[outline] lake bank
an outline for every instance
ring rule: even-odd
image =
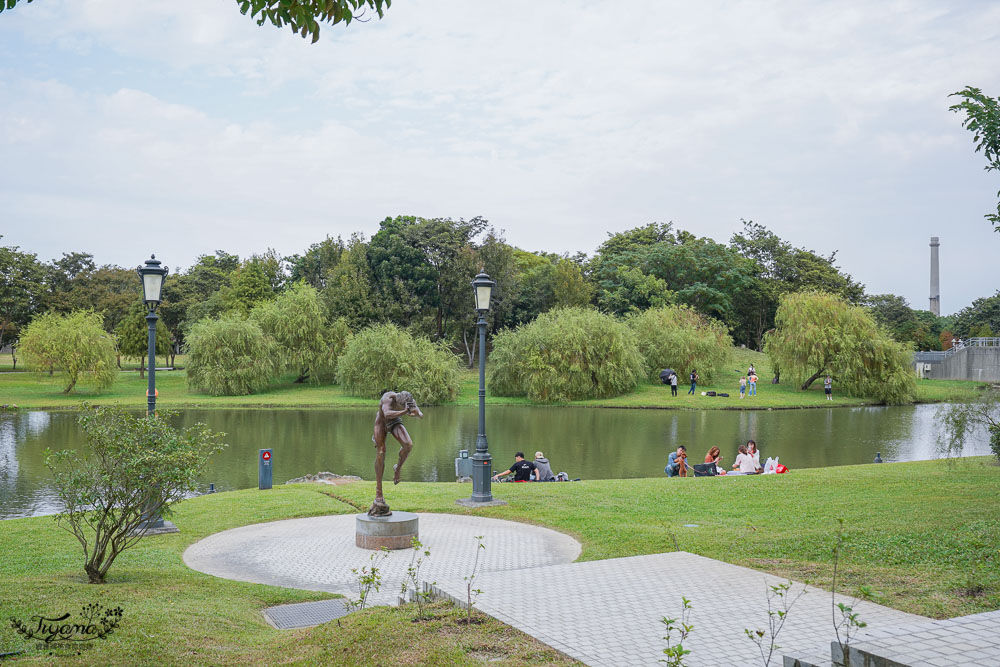
[[[712,478],[607,480],[541,485],[493,485],[494,495],[510,505],[477,509],[474,514],[546,526],[574,536],[583,546],[581,561],[672,551],[676,546],[687,551],[828,588],[837,519],[843,519],[848,543],[840,565],[846,593],[865,583],[881,593],[880,603],[901,610],[941,618],[1000,608],[1000,577],[995,546],[1000,542],[1000,509],[994,501],[1000,489],[1000,468],[987,458],[794,471],[790,474],[729,479]],[[457,643],[453,620],[413,625],[409,610],[375,609],[311,629],[283,633],[264,624],[260,609],[282,603],[323,599],[330,595],[219,579],[188,570],[180,559],[185,547],[207,535],[238,526],[289,518],[358,512],[370,502],[374,486],[370,481],[333,487],[319,484],[279,486],[267,492],[248,490],[199,497],[180,503],[173,519],[182,533],[150,538],[118,559],[105,586],[86,585],[79,545],[45,516],[0,522],[0,596],[3,617],[72,610],[95,601],[124,607],[122,628],[102,642],[58,654],[68,664],[112,664],[202,662],[225,664],[266,661],[278,655],[290,661],[320,661],[334,654],[361,663],[364,639],[386,645],[387,660],[450,650],[453,664],[477,664],[480,627]],[[394,510],[472,514],[454,504],[456,498],[468,496],[469,486],[452,483],[403,484],[388,491]],[[43,662],[52,658],[15,639],[6,643],[6,650],[30,650],[22,659]],[[649,613],[657,618],[676,607],[675,595]],[[525,655],[500,654],[501,664],[522,663]],[[514,632],[498,624],[486,632]],[[518,635],[505,635],[513,644],[523,640]]]

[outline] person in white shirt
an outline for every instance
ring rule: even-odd
[[[760,454],[757,448],[755,441],[751,439],[747,442],[746,446],[748,455],[752,457],[757,468],[760,468]]]
[[[741,445],[739,448],[739,452],[733,465],[734,470],[736,470],[741,473],[752,474],[757,472],[757,466],[752,456],[749,454],[745,445]]]

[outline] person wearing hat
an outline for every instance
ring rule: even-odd
[[[546,481],[555,481],[555,477],[552,471],[548,460],[546,459],[541,451],[536,451],[534,460],[535,468],[535,481],[545,482]]]

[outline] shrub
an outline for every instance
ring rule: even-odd
[[[650,309],[627,318],[626,322],[636,335],[637,344],[645,362],[644,368],[647,379],[658,381],[660,369],[671,368],[684,378],[695,367],[705,382],[711,382],[714,372],[724,367],[730,356],[733,343],[724,324],[697,312],[689,306],[677,305]]]
[[[279,368],[277,347],[273,340],[265,336],[259,325],[236,314],[229,314],[217,320],[203,320],[193,325],[186,338],[189,351],[187,377],[188,387],[216,395],[246,395],[265,389]]]
[[[460,384],[458,358],[442,344],[436,344],[427,339],[416,337],[393,324],[382,324],[369,327],[350,338],[338,363],[338,381],[349,394],[377,399],[384,390],[409,390],[420,403],[438,403],[454,400],[457,396]]]
[[[182,430],[171,427],[167,421],[168,415],[157,417],[133,417],[119,407],[103,407],[87,411],[79,420],[86,437],[86,446],[79,450],[45,451],[45,464],[53,472],[55,488],[64,508],[55,517],[60,526],[75,536],[83,548],[85,559],[84,568],[91,583],[104,583],[107,571],[121,552],[135,545],[142,535],[134,533],[147,516],[159,514],[168,515],[170,506],[194,490],[198,475],[211,455],[226,446],[218,441],[222,434],[210,432],[202,423]]]
[[[494,347],[490,357],[489,385],[495,394],[510,396],[527,396],[533,400],[549,402],[614,396],[633,390],[643,375],[643,362],[633,332],[625,324],[611,316],[590,309],[570,308],[546,312],[532,322],[500,333],[494,339]]]
[[[39,371],[61,371],[65,373],[66,385],[63,393],[71,392],[81,377],[87,378],[98,391],[111,386],[117,377],[116,354],[116,345],[112,336],[104,331],[102,316],[89,310],[79,310],[66,315],[50,313],[35,318],[22,333],[17,350],[25,359],[29,367]]]

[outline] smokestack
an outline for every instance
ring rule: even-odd
[[[940,295],[939,272],[939,237],[931,237],[930,244],[931,251],[930,260],[930,305],[929,310],[936,316],[940,316]]]

